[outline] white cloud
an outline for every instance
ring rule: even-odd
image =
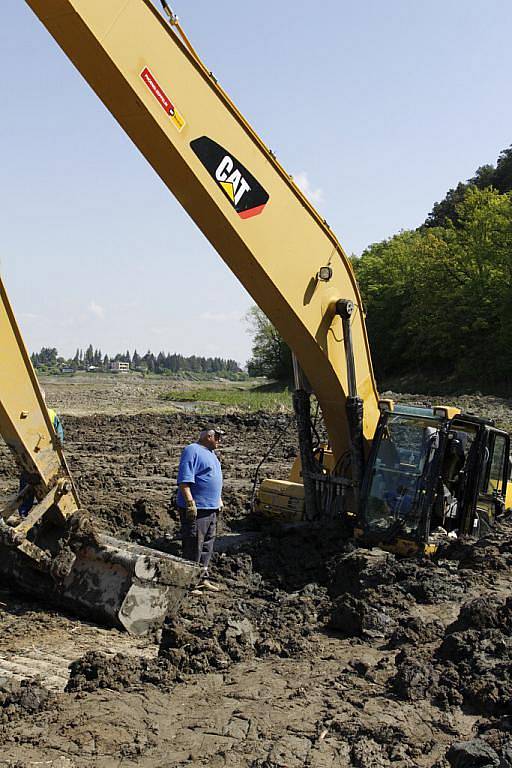
[[[313,203],[318,204],[322,202],[324,198],[324,193],[322,188],[313,189],[307,173],[308,172],[302,171],[293,175],[294,180],[296,184],[302,191],[309,200]]]
[[[99,319],[103,319],[105,315],[105,311],[103,307],[95,302],[94,299],[89,302],[88,308],[89,312],[97,318]]]
[[[41,317],[40,315],[31,313],[21,313],[20,318],[22,319],[31,321],[40,319]]]

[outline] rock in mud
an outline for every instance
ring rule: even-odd
[[[315,601],[305,595],[292,595],[276,590],[261,594],[249,601],[240,594],[239,601],[233,601],[233,596],[223,592],[198,604],[188,604],[181,621],[171,622],[164,627],[159,653],[182,674],[194,674],[226,669],[230,664],[257,656],[261,657],[274,655],[284,658],[294,657],[309,651],[311,642],[310,638],[318,623]]]
[[[360,549],[334,558],[331,567],[331,575],[329,585],[329,593],[334,598],[345,593],[358,597],[367,590],[383,584],[389,584],[394,581],[393,568],[396,562],[395,556],[382,550],[377,549],[371,550]]]
[[[494,715],[512,715],[512,599],[490,601],[479,598],[463,605],[460,610],[458,619],[449,627],[437,653],[437,659],[455,666],[461,681],[461,690],[465,703],[481,714]]]
[[[390,682],[392,690],[398,698],[408,701],[416,701],[431,697],[437,687],[439,680],[439,675],[438,671],[415,651],[401,651],[397,656],[395,661],[397,668],[397,672]]]
[[[19,682],[12,680],[0,680],[0,723],[4,724],[27,714],[33,714],[47,709],[53,702],[55,697],[44,686],[40,680],[23,680]]]
[[[448,751],[446,756],[449,763],[452,768],[501,768],[502,764],[497,753],[483,741],[479,739],[470,741],[453,743]]]
[[[359,598],[375,593],[397,603],[401,596],[421,604],[435,604],[449,600],[457,599],[464,591],[466,587],[458,572],[457,564],[449,561],[435,562],[426,558],[412,558],[400,559],[391,554],[378,549],[370,550],[360,549],[331,559],[331,579],[329,585],[329,593],[334,598],[342,594],[347,593]]]
[[[463,604],[460,609],[457,621],[448,628],[448,632],[462,631],[468,629],[494,629],[498,628],[510,635],[512,630],[512,597],[505,600],[490,600],[486,597],[478,597]]]
[[[380,610],[371,606],[368,602],[356,598],[348,594],[336,598],[333,604],[329,625],[334,630],[347,637],[384,637],[390,634],[395,626],[393,619],[386,612],[384,608]]]
[[[110,657],[103,653],[91,651],[70,665],[70,676],[65,690],[69,693],[74,692],[90,692],[99,689],[108,689],[118,691],[128,690],[146,683],[155,685],[163,689],[171,689],[176,679],[176,673],[174,669],[160,660],[149,660],[138,657],[134,658],[120,654]]]
[[[404,648],[395,659],[397,672],[389,681],[390,689],[398,698],[409,702],[427,698],[442,709],[465,705],[472,713],[490,716],[510,716],[512,712],[512,658],[511,615],[512,599],[493,600],[478,598],[467,602],[460,609],[458,618],[446,630],[438,647],[434,651],[427,645],[429,638],[435,644],[439,627],[435,625],[431,636],[422,636],[412,619],[405,618],[390,640],[388,646]]]
[[[418,763],[418,757],[432,749],[432,744],[410,744],[410,738],[401,726],[377,725],[373,728],[354,720],[343,721],[334,721],[331,725],[331,729],[340,739],[347,743],[349,754],[349,760],[340,763],[340,765],[349,765],[359,768],[379,768],[392,765],[400,766],[400,768],[414,768]]]
[[[400,590],[404,593],[412,596],[417,603],[431,605],[460,598],[466,588],[457,571],[456,567],[445,566],[426,560],[403,563],[397,575],[397,582]],[[406,575],[401,581],[400,575]]]
[[[443,636],[445,629],[442,623],[438,621],[432,621],[427,623],[417,617],[405,615],[398,620],[399,625],[394,631],[389,640],[388,645],[389,649],[395,649],[407,645],[419,645],[434,642]]]
[[[309,525],[300,525],[295,528],[283,528],[279,526],[269,529],[267,535],[245,549],[251,555],[254,571],[259,573],[268,585],[291,592],[302,590],[306,585],[316,583],[326,586],[331,580],[331,558],[338,557],[341,550],[352,547],[347,541],[348,533],[346,526],[341,522],[319,528]]]
[[[501,520],[490,534],[478,540],[470,539],[464,537],[445,546],[442,551],[442,557],[456,561],[460,570],[482,572],[501,571],[505,568],[510,568],[512,564],[512,553],[507,542],[503,540],[503,534],[510,536],[511,518]]]

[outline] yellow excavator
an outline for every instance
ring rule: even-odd
[[[258,513],[282,520],[315,520],[345,516],[361,541],[406,552],[431,551],[440,540],[464,534],[483,535],[508,504],[510,436],[489,422],[448,407],[414,408],[379,399],[373,373],[361,299],[350,262],[332,231],[246,121],[199,58],[165,0],[159,9],[149,0],[25,0],[37,16],[294,351],[295,387],[293,399],[299,434],[300,458],[289,480],[264,480],[255,506]],[[23,492],[0,508],[1,557],[0,573],[33,591],[53,595],[67,606],[106,618],[135,632],[145,631],[177,604],[196,573],[192,563],[97,535],[88,525],[2,285],[0,388],[0,431],[29,478],[38,502],[25,520],[14,517],[23,500]],[[311,411],[312,393],[320,407],[328,436],[328,445],[317,445]]]

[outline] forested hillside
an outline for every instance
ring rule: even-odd
[[[448,393],[462,389],[509,395],[512,391],[512,147],[501,153],[496,166],[485,166],[477,170],[473,178],[449,191],[444,200],[435,204],[425,223],[417,230],[405,231],[385,241],[371,245],[354,264],[367,314],[367,323],[375,369],[380,388],[397,386]]]

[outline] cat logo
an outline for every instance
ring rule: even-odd
[[[191,141],[191,148],[207,170],[217,183],[242,219],[248,219],[261,213],[269,199],[269,195],[258,182],[236,158],[215,142],[206,136]]]
[[[216,171],[215,176],[223,189],[236,207],[240,202],[243,195],[251,189],[249,185],[239,170],[234,168],[234,162],[230,156],[226,155],[221,161]]]

